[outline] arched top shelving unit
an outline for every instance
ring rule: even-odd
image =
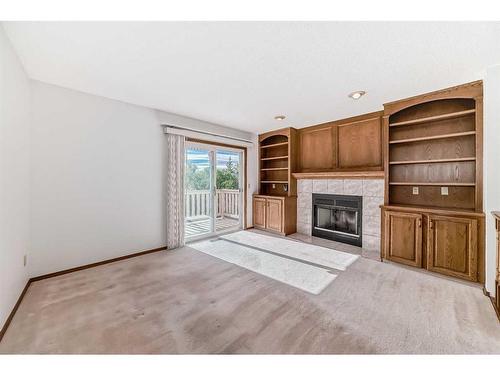
[[[403,205],[482,212],[482,85],[479,81],[421,96],[390,103],[384,105],[386,188],[386,205]]]
[[[293,150],[295,146],[296,130],[292,128],[287,128],[264,134],[259,137],[260,178],[259,189],[260,194],[282,196],[291,196],[296,195],[296,181],[292,176],[295,166],[295,154]]]

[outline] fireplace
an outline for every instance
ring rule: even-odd
[[[312,235],[314,236],[362,247],[362,196],[319,194],[312,194]]]

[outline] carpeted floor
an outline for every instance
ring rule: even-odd
[[[317,296],[187,247],[182,249],[155,253],[33,283],[30,287],[0,346],[0,353],[435,353],[500,353],[500,326],[489,300],[482,293],[480,288],[391,264],[360,258],[343,271]]]

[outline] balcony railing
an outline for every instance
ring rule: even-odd
[[[218,189],[216,192],[215,206],[216,218],[224,217],[238,218],[240,213],[240,190],[222,189]],[[185,214],[186,218],[201,216],[210,216],[210,204],[211,194],[210,190],[188,190],[185,194]]]

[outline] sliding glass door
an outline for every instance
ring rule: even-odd
[[[187,241],[198,239],[212,235],[242,228],[243,218],[243,176],[242,172],[243,154],[242,150],[191,142],[187,142],[186,147],[185,192],[185,235]]]
[[[185,177],[185,235],[186,239],[209,234],[213,232],[213,223],[214,219],[213,214],[213,206],[212,192],[214,187],[213,182],[213,156],[210,151],[188,143],[185,150],[186,154]]]

